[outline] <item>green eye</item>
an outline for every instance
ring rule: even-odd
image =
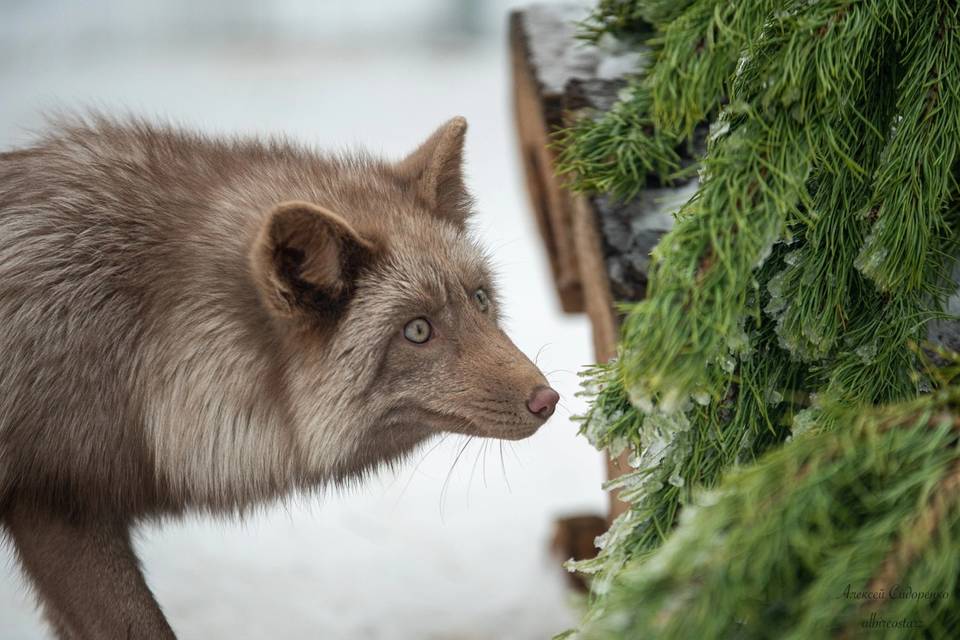
[[[476,290],[474,294],[474,298],[482,312],[486,312],[489,307],[489,299],[484,289],[481,288]]]
[[[424,343],[430,339],[432,332],[432,328],[429,322],[424,318],[416,318],[406,324],[403,331],[405,338],[411,342],[418,344]]]

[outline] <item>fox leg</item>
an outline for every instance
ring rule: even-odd
[[[176,638],[146,583],[131,545],[129,529],[125,523],[109,522],[75,522],[56,514],[14,508],[7,514],[6,524],[25,571],[31,579],[52,626],[61,640],[170,639]]]
[[[43,614],[53,632],[55,637],[59,640],[83,640],[71,628],[66,621],[61,618],[58,614],[46,605],[43,610]]]

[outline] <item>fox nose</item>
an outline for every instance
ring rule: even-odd
[[[527,402],[527,407],[530,412],[545,420],[552,415],[559,400],[559,394],[549,386],[539,385],[534,388],[530,397]]]

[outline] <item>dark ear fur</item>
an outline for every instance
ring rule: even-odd
[[[398,164],[400,175],[414,183],[419,199],[437,216],[462,226],[469,214],[471,201],[463,182],[462,168],[464,141],[467,125],[466,119],[458,116],[448,121],[440,127],[417,149]]]
[[[305,312],[334,313],[346,303],[353,291],[355,278],[360,267],[369,262],[376,252],[375,245],[363,237],[343,218],[321,206],[301,201],[291,201],[280,204],[268,214],[255,242],[250,257],[254,278],[262,296],[270,309],[284,317],[294,317]]]

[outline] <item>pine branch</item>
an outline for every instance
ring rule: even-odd
[[[750,465],[730,474],[714,491],[699,495],[700,506],[686,509],[680,525],[662,548],[642,561],[630,560],[612,584],[601,615],[587,619],[582,638],[656,637],[661,638],[717,637],[796,638],[822,637],[858,625],[867,611],[862,599],[843,596],[844,591],[879,591],[880,585],[925,578],[924,591],[956,595],[960,556],[934,536],[940,530],[947,542],[960,531],[955,504],[960,483],[960,452],[958,446],[960,388],[953,387],[937,394],[863,414],[856,408],[838,409],[847,428],[830,431],[810,431]],[[960,624],[957,607],[885,601],[893,616],[924,609],[928,628]],[[918,576],[915,567],[933,562],[945,566]],[[897,539],[892,551],[887,541]]]
[[[677,225],[655,250],[646,300],[628,309],[617,362],[592,372],[585,387],[595,399],[582,426],[591,441],[616,453],[628,449],[634,470],[612,483],[632,505],[604,537],[599,557],[577,567],[594,573],[593,602],[584,630],[585,637],[820,637],[862,630],[863,614],[922,618],[928,637],[944,637],[960,625],[960,612],[948,602],[888,601],[876,610],[839,596],[845,586],[881,587],[897,580],[958,596],[960,513],[953,503],[957,487],[958,365],[931,373],[915,346],[924,340],[928,321],[943,317],[960,238],[960,16],[957,4],[944,0],[690,1],[671,8],[661,0],[601,3],[600,14],[622,9],[645,24],[637,34],[655,52],[653,65],[612,113],[591,117],[564,135],[564,169],[575,172],[575,186],[629,196],[676,171],[676,150],[700,121],[715,117],[698,193],[677,214]],[[921,396],[932,383],[944,389]]]
[[[656,249],[648,289],[649,299],[637,305],[624,323],[622,373],[633,398],[657,397],[670,408],[701,387],[714,396],[727,377],[717,365],[723,358],[752,297],[754,270],[766,260],[773,244],[784,236],[791,222],[803,222],[811,201],[805,185],[814,168],[815,150],[830,146],[834,131],[830,121],[841,117],[856,118],[850,102],[864,94],[866,76],[852,71],[870,67],[878,55],[876,48],[882,45],[883,17],[857,5],[838,21],[837,14],[849,4],[839,0],[812,4],[779,24],[780,31],[744,66],[733,102],[721,118],[730,131],[716,141],[703,163],[705,178],[698,194],[679,212],[677,224]],[[829,48],[807,36],[826,24],[833,31]],[[782,71],[785,79],[768,86],[768,77]]]
[[[908,568],[923,551],[938,527],[942,526],[944,515],[947,510],[956,508],[960,495],[960,462],[955,462],[933,490],[928,506],[923,510],[910,528],[900,539],[883,562],[877,575],[869,581],[867,591],[890,593],[891,588],[902,578]],[[867,603],[865,608],[867,612],[878,609],[882,601],[877,600]],[[956,416],[948,419],[956,430],[958,422]]]
[[[908,295],[924,283],[923,275],[928,256],[936,247],[938,238],[948,233],[941,215],[950,195],[957,190],[955,171],[960,150],[960,7],[951,2],[934,2],[929,13],[916,22],[918,28],[911,33],[902,56],[904,72],[898,91],[898,116],[876,175],[874,200],[875,222],[857,261],[858,268],[882,290],[898,296]]]
[[[557,170],[559,174],[568,176],[570,187],[578,191],[606,193],[623,200],[632,199],[646,184],[651,176],[665,183],[680,177],[680,138],[668,132],[656,130],[649,115],[650,95],[642,85],[633,84],[622,93],[629,97],[598,118],[583,117],[572,127],[558,132],[553,143],[558,149]]]
[[[581,36],[588,40],[597,41],[605,35],[619,37],[647,36],[651,29],[670,23],[688,7],[694,0],[600,0],[597,6],[588,18],[581,24]]]

